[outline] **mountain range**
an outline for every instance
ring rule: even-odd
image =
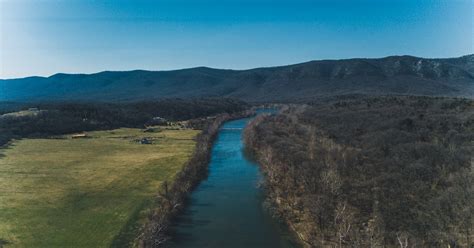
[[[92,74],[56,74],[49,77],[32,77],[0,80],[0,100],[21,102],[34,101],[60,101],[64,100],[93,101],[130,101],[169,98],[212,97],[218,96],[231,97],[253,102],[305,101],[320,97],[348,94],[365,94],[378,95],[382,94],[413,95],[456,96],[472,98],[474,94],[474,55],[467,55],[457,58],[431,59],[408,56],[393,56],[376,59],[321,60],[292,65],[244,70],[231,70],[202,67],[169,71],[146,71],[142,70],[126,71],[108,71]]]

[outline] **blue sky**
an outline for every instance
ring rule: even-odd
[[[357,57],[378,57],[407,54],[426,57],[452,57],[474,53],[473,0],[298,0],[239,0],[115,0],[111,1],[85,0],[0,0],[0,78],[10,78],[36,75],[48,76],[57,72],[76,73],[89,73],[107,70],[130,70],[134,69],[165,70],[199,66],[240,69],[296,63],[318,59],[333,59]]]

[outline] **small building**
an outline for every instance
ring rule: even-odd
[[[167,125],[167,120],[165,118],[159,117],[154,117],[146,124],[150,126],[157,125]]]
[[[152,141],[150,139],[146,138],[142,138],[140,141],[140,144],[152,144]]]
[[[88,134],[82,133],[78,134],[74,134],[70,137],[73,139],[85,138],[89,137],[86,135]]]

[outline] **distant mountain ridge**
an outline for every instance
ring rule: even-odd
[[[376,59],[321,60],[292,65],[244,70],[229,70],[201,67],[169,71],[147,71],[141,70],[118,72],[105,71],[93,74],[65,74],[61,73],[48,77],[32,77],[17,79],[0,80],[0,101],[51,101],[70,100],[93,101],[130,101],[178,97],[182,98],[223,96],[237,98],[248,101],[300,101],[309,100],[319,97],[346,94],[396,94],[474,97],[474,55],[467,55],[458,58],[436,59],[429,59],[410,56],[393,56]]]

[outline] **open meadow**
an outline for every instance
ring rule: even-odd
[[[154,197],[163,181],[171,181],[192,154],[195,143],[194,138],[200,131],[192,130],[160,130],[153,132],[145,132],[139,129],[122,128],[114,130],[89,132],[86,137],[72,139],[71,134],[49,139],[24,139],[15,141],[10,145],[0,150],[0,245],[5,243],[7,247],[105,247],[121,245],[132,240],[143,218],[153,205]],[[145,137],[148,145],[140,142]]]

